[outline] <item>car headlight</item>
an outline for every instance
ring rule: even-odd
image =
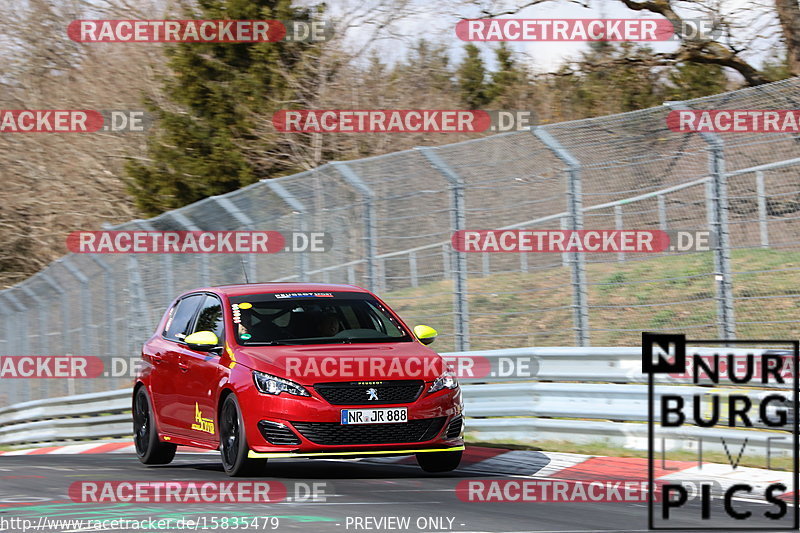
[[[456,389],[459,385],[454,372],[448,370],[446,371],[434,381],[428,391],[430,393],[432,393],[446,388],[449,389]]]
[[[257,371],[253,371],[253,377],[256,387],[260,392],[274,395],[278,395],[282,392],[299,396],[310,396],[310,393],[300,385],[292,381]]]

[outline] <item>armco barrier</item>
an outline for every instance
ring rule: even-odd
[[[468,436],[478,441],[509,442],[560,441],[583,443],[600,441],[633,449],[644,449],[647,444],[647,387],[641,371],[641,350],[637,348],[587,348],[549,347],[452,353],[442,355],[450,357],[484,358],[495,364],[502,358],[529,358],[537,372],[535,376],[475,376],[462,378]],[[20,403],[0,409],[0,446],[19,447],[108,438],[129,439],[131,434],[131,389],[109,391]],[[768,437],[774,453],[789,453],[792,443],[785,432],[760,430],[679,428],[670,434],[665,444],[666,449],[696,449],[698,438],[703,438],[705,450],[723,450],[718,436],[737,449],[747,438],[751,446],[765,445]],[[678,393],[685,398],[710,392],[710,387],[675,384],[677,380],[668,376],[659,378],[655,394]],[[736,390],[752,397],[762,396],[770,391],[754,388]],[[713,354],[717,349],[708,348],[697,350],[702,354]],[[725,349],[726,352],[741,353],[755,350]]]

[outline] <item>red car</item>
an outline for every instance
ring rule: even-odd
[[[445,472],[457,468],[463,451],[463,405],[458,381],[441,357],[426,346],[436,338],[436,330],[422,325],[411,330],[383,301],[365,289],[349,285],[266,283],[203,288],[185,293],[172,303],[142,351],[143,362],[137,376],[133,392],[134,439],[138,457],[145,464],[167,464],[173,459],[178,444],[220,450],[225,473],[234,476],[258,473],[270,457],[344,457],[415,454],[420,467],[427,472]]]

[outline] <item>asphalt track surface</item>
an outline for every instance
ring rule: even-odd
[[[178,454],[171,465],[146,467],[129,454],[0,456],[0,531],[22,531],[19,520],[13,528],[11,518],[31,520],[34,525],[48,525],[31,531],[99,531],[87,527],[55,527],[53,520],[76,519],[157,519],[162,518],[206,520],[206,531],[213,531],[211,517],[277,517],[277,528],[265,518],[260,518],[257,531],[307,531],[311,532],[396,531],[518,532],[527,531],[647,531],[647,505],[640,503],[470,503],[459,500],[454,491],[456,484],[465,479],[486,479],[511,477],[464,470],[443,474],[425,474],[414,465],[342,460],[271,460],[263,476],[251,479],[283,482],[287,487],[290,500],[295,487],[325,482],[325,501],[285,501],[279,503],[257,504],[76,503],[69,498],[68,489],[75,481],[133,480],[144,481],[229,481],[216,455]],[[359,527],[354,518],[409,517],[409,527],[397,530],[395,523],[383,528],[374,521]],[[699,512],[691,512],[696,518],[670,524],[688,530],[711,525],[699,519]],[[763,505],[740,503],[741,508],[763,513]],[[175,527],[168,529],[114,529],[118,531],[180,531]]]

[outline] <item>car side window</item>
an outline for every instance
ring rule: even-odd
[[[178,341],[182,341],[187,336],[198,307],[205,297],[205,295],[199,294],[191,295],[179,301],[173,309],[168,320],[164,334],[167,339]]]
[[[195,326],[192,332],[203,331],[210,331],[216,334],[218,338],[223,339],[224,325],[222,306],[220,301],[216,296],[207,295],[200,310]]]

